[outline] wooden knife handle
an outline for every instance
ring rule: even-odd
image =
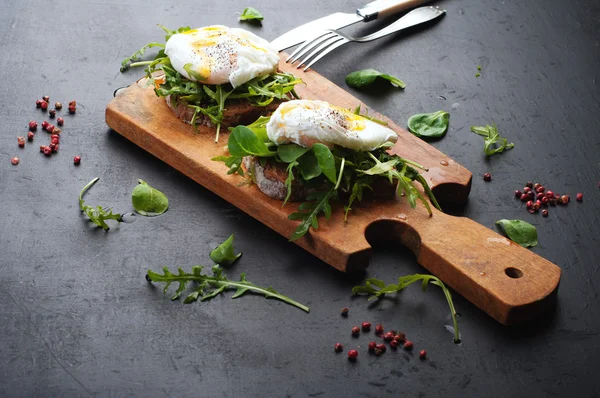
[[[558,287],[562,270],[554,264],[487,228],[467,218],[450,216],[435,210],[433,217],[427,217],[424,213],[408,212],[392,219],[376,221],[367,228],[366,233],[368,241],[392,240],[400,242],[414,252],[419,263],[468,300],[503,324],[525,323],[552,308]]]
[[[375,19],[382,18],[393,15],[402,11],[408,10],[416,7],[431,1],[432,0],[378,0],[373,2],[372,2],[357,10],[358,14],[364,17],[364,21],[367,22]]]

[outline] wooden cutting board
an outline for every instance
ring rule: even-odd
[[[383,200],[373,200],[354,205],[347,222],[343,222],[343,206],[336,206],[329,221],[321,217],[319,229],[294,242],[340,271],[352,271],[365,268],[370,261],[371,249],[369,242],[382,241],[399,242],[414,252],[419,263],[467,299],[501,323],[512,324],[530,321],[552,307],[562,271],[557,266],[470,219],[450,216],[433,209],[433,216],[429,217],[422,203],[412,210],[402,197]],[[266,197],[253,185],[238,186],[244,180],[239,176],[226,175],[228,168],[221,162],[210,161],[212,157],[224,154],[228,134],[224,131],[218,144],[214,143],[214,129],[201,127],[198,132],[175,117],[162,99],[157,97],[143,79],[118,93],[106,108],[106,122],[110,127],[142,148],[186,175],[284,236],[289,237],[299,223],[286,218],[298,204],[282,206],[282,202]],[[471,173],[453,160],[384,117],[370,110],[369,114],[383,118],[399,135],[398,143],[390,151],[429,167],[429,171],[424,173],[441,203],[462,203],[466,201],[471,185]],[[353,108],[361,101],[313,71],[303,73],[282,61],[280,68],[301,78],[306,84],[296,88],[302,98],[325,100],[340,107]]]

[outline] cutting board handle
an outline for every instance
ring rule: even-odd
[[[457,292],[500,322],[507,325],[527,322],[546,312],[553,307],[562,269],[554,264],[487,228],[467,218],[452,216],[436,211],[432,218],[413,217],[414,213],[400,214],[392,219],[378,220],[367,226],[366,237],[370,242],[383,240],[400,242],[415,253],[420,264]]]

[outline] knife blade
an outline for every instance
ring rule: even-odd
[[[278,51],[282,51],[286,49],[301,43],[313,35],[317,32],[327,29],[340,29],[361,21],[367,22],[413,8],[432,0],[376,0],[356,10],[354,14],[338,12],[304,24],[291,30],[275,39],[271,43]]]

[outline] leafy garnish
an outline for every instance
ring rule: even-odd
[[[364,286],[356,286],[352,288],[352,293],[356,295],[366,294],[369,295],[369,300],[382,297],[386,294],[396,293],[402,290],[409,285],[420,280],[422,281],[422,289],[425,293],[428,283],[441,287],[449,306],[454,326],[454,342],[460,342],[460,335],[456,315],[457,315],[450,292],[440,279],[432,275],[422,274],[415,274],[397,278],[399,283],[386,285],[383,281],[375,278],[367,278]]]
[[[277,153],[270,150],[265,143],[258,138],[253,132],[252,130],[245,126],[237,126],[232,131],[228,141],[228,147],[231,156],[239,157],[250,156],[271,157],[276,155]]]
[[[132,190],[132,203],[135,211],[144,216],[157,216],[162,214],[168,210],[169,202],[165,194],[147,184],[144,180],[138,179],[138,185]]]
[[[79,195],[79,206],[82,212],[84,212],[93,223],[107,231],[111,228],[106,224],[105,220],[115,220],[120,223],[123,222],[123,214],[114,214],[111,208],[104,209],[100,206],[94,207],[87,205],[85,205],[85,201],[83,199],[83,195],[100,179],[96,177],[85,186],[81,191]]]
[[[408,119],[408,127],[409,131],[418,137],[433,138],[442,138],[446,133],[449,126],[449,113],[444,111],[438,111],[433,113],[429,113],[415,114]]]
[[[496,153],[501,153],[505,150],[513,148],[515,144],[511,143],[509,144],[507,139],[500,137],[497,128],[494,123],[493,126],[487,125],[485,127],[471,126],[471,131],[475,133],[484,137],[484,151],[487,156],[490,156]]]
[[[299,212],[294,212],[287,217],[291,220],[303,220],[296,229],[290,238],[290,242],[298,239],[306,234],[311,226],[314,230],[318,229],[318,217],[320,213],[324,214],[326,219],[329,219],[331,215],[331,209],[330,200],[336,196],[337,192],[333,187],[326,191],[319,191],[311,193],[307,196],[307,201],[302,203],[298,208]]]
[[[211,260],[217,264],[224,265],[228,265],[232,264],[236,261],[242,256],[242,251],[236,255],[233,244],[234,234],[231,234],[229,238],[222,243],[209,254]]]
[[[239,18],[240,21],[251,21],[253,20],[258,21],[262,21],[264,18],[262,14],[256,9],[252,7],[246,7],[243,12]]]
[[[268,298],[278,299],[303,310],[309,313],[309,308],[277,292],[271,287],[265,288],[255,285],[246,279],[245,273],[242,273],[239,281],[229,281],[219,265],[212,266],[213,275],[211,276],[202,273],[202,266],[194,266],[191,273],[185,273],[182,268],[178,268],[178,274],[174,274],[169,271],[168,267],[163,267],[163,275],[148,269],[147,276],[148,281],[166,283],[163,291],[166,295],[167,290],[172,283],[179,283],[178,288],[170,300],[175,300],[179,298],[186,288],[189,281],[198,283],[193,292],[185,298],[184,303],[190,303],[198,300],[202,301],[210,299],[227,290],[236,289],[232,298],[237,298],[243,295],[249,291],[254,293],[261,294]]]
[[[123,72],[127,70],[131,65],[129,64],[135,61],[144,55],[146,50],[150,48],[156,47],[165,48],[165,44],[154,42],[150,43],[149,43],[144,46],[139,50],[127,58],[122,61],[120,71]]]
[[[374,69],[370,68],[352,72],[346,76],[345,80],[348,85],[355,88],[362,88],[370,85],[375,82],[378,77],[389,81],[394,87],[398,87],[402,89],[406,87],[405,83],[399,79],[391,75],[385,74]]]
[[[502,219],[495,222],[506,235],[510,239],[516,243],[524,247],[532,247],[538,245],[538,237],[536,227],[522,220],[512,220]]]

